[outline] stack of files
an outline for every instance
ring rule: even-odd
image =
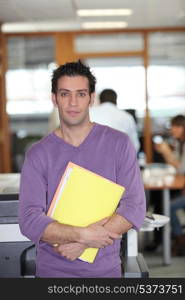
[[[64,224],[76,226],[85,227],[106,217],[112,216],[116,209],[122,196],[123,196],[125,189],[124,187],[97,174],[79,166],[71,162],[69,162],[56,190],[47,215],[61,223]],[[78,259],[91,263],[93,263],[98,251],[98,248],[87,248]]]

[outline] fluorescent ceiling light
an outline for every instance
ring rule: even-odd
[[[132,10],[130,9],[81,9],[77,10],[77,15],[81,17],[85,17],[106,16],[127,16],[132,14]]]
[[[118,22],[83,22],[81,26],[82,26],[83,29],[101,29],[99,28],[103,29],[106,28],[107,30],[107,28],[111,29],[116,28],[124,28],[128,26],[127,22],[124,22],[120,21]]]
[[[26,22],[10,23],[6,23],[2,24],[2,32],[8,33],[9,32],[38,32],[55,31],[76,30],[81,29],[81,24],[73,21],[71,22]]]

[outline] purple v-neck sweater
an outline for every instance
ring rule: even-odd
[[[37,248],[36,275],[42,277],[121,277],[121,269],[119,253],[120,251],[120,240],[115,240],[113,244],[104,248],[99,250],[98,254],[93,264],[88,263],[80,260],[70,261],[54,252],[52,246],[40,240],[41,235],[48,224],[53,221],[50,217],[46,216],[46,214],[59,182],[69,161],[70,161],[126,187],[126,191],[120,202],[116,212],[121,215],[133,224],[134,228],[139,229],[143,222],[145,214],[145,197],[143,185],[137,161],[135,150],[127,135],[111,128],[104,126],[95,123],[89,134],[80,146],[77,147],[67,143],[62,139],[52,133],[42,139],[31,147],[27,152],[21,175],[19,218],[19,222],[22,233],[35,243]]]

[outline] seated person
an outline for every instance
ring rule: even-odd
[[[164,142],[160,144],[156,144],[155,147],[158,152],[161,153],[167,163],[172,165],[176,168],[178,173],[185,173],[185,115],[178,115],[171,119],[171,134],[174,139],[174,150],[168,144]],[[172,232],[174,239],[174,241],[172,249],[172,253],[177,255],[182,253],[181,248],[185,248],[185,236],[183,233],[182,227],[178,218],[177,210],[185,208],[185,196],[184,191],[181,191],[182,194],[177,197],[172,201],[171,206],[171,222]],[[185,249],[184,252],[185,255]]]
[[[183,115],[178,115],[171,119],[171,134],[174,139],[174,149],[170,149],[172,148],[165,142],[160,143],[162,144],[155,144],[155,150],[159,152],[163,157],[166,162],[167,163],[174,166],[177,170],[178,174],[179,173],[185,174],[185,116]]]
[[[163,142],[154,145],[156,151],[161,154],[165,162],[175,167],[178,173],[185,174],[185,115],[178,115],[173,117],[171,121],[171,128],[170,133],[174,140],[173,149],[167,142]],[[180,209],[180,202],[183,208],[185,207],[184,202],[179,200],[183,196],[179,195],[175,197],[177,197],[177,205],[176,202],[172,202],[171,214],[172,213],[171,219],[173,220],[171,224],[173,233],[173,227],[179,225],[174,225],[174,222],[177,223],[176,206]],[[156,249],[159,245],[161,241],[161,231],[154,231],[154,239],[153,243],[147,246],[144,250],[151,251]],[[153,191],[152,195],[155,199],[152,201],[154,205],[154,209],[155,213],[162,213],[161,204],[163,203],[160,201],[156,201],[156,197],[157,198],[161,197],[161,191]],[[177,233],[180,235],[182,233]]]

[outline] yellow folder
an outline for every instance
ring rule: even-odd
[[[97,174],[79,166],[71,162],[69,162],[59,184],[54,196],[47,214],[49,216],[63,224],[85,227],[102,219],[110,216],[114,213],[125,190],[123,186],[117,184]],[[92,264],[98,251],[98,248],[87,248],[79,258]]]

